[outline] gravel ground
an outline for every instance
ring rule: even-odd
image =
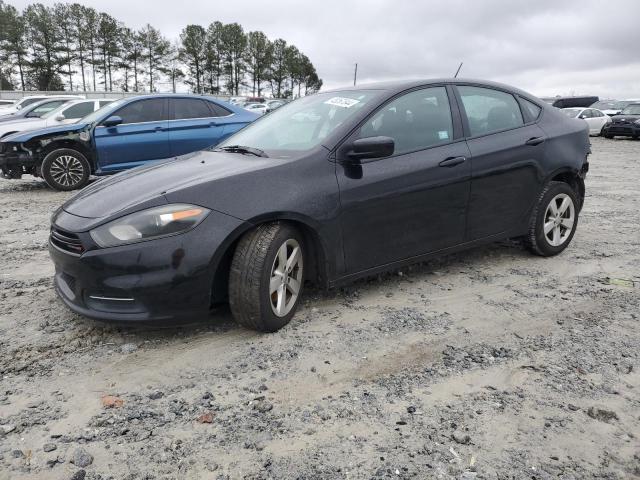
[[[53,269],[46,250],[49,215],[69,194],[52,192],[38,180],[0,181],[0,375],[0,478],[53,479],[291,479],[439,478],[444,479],[640,479],[640,141],[594,139],[586,202],[572,246],[557,258],[545,259],[531,256],[516,242],[502,242],[359,282],[343,290],[306,292],[304,305],[287,328],[266,336],[237,327],[224,309],[205,323],[174,328],[125,328],[100,324],[72,314],[55,298],[51,283]]]

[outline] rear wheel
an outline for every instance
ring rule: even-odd
[[[236,321],[246,327],[265,332],[273,332],[281,328],[289,322],[297,309],[304,282],[304,259],[305,255],[303,237],[296,229],[285,223],[276,222],[259,226],[241,239],[237,247],[232,261],[229,279],[229,303]]]
[[[550,182],[544,189],[532,214],[527,241],[528,247],[533,253],[543,256],[553,256],[563,251],[570,243],[575,233],[578,223],[579,203],[575,191],[567,184],[563,182]]]
[[[43,160],[41,169],[43,178],[51,188],[62,191],[68,191],[82,188],[88,183],[90,175],[90,166],[88,161],[84,155],[77,151],[72,149],[59,149],[51,152]]]

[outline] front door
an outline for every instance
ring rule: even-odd
[[[395,139],[395,150],[393,156],[353,166],[339,163],[336,168],[341,200],[341,224],[347,273],[355,273],[462,243],[464,238],[466,213],[470,184],[469,150],[455,128],[447,87],[439,86],[416,90],[402,95],[388,103],[370,117],[344,145],[348,146],[356,138],[386,136]],[[339,148],[338,161],[343,154]]]
[[[112,116],[119,116],[123,120],[121,124],[113,127],[97,126],[94,133],[99,169],[104,172],[116,171],[141,165],[149,161],[167,158],[171,156],[169,144],[167,113],[167,98],[152,98],[134,101],[125,105],[120,109],[114,112]]]

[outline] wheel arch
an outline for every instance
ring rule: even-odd
[[[306,216],[291,212],[276,212],[258,216],[248,220],[230,234],[218,250],[214,263],[211,300],[212,305],[226,300],[228,288],[228,280],[232,259],[239,241],[246,233],[263,224],[277,222],[285,222],[297,228],[303,236],[305,247],[308,252],[305,257],[306,280],[320,287],[328,286],[329,273],[327,263],[327,246],[319,232],[320,228],[318,223]]]
[[[95,157],[91,149],[89,148],[81,142],[71,139],[56,139],[43,148],[41,154],[41,160],[43,160],[47,155],[53,151],[61,149],[71,149],[79,151],[86,158],[90,165],[92,174],[95,173],[96,168]]]
[[[579,208],[581,209],[583,205],[585,196],[585,183],[580,171],[566,167],[554,171],[549,175],[543,185],[546,185],[552,181],[556,181],[566,183],[571,186],[576,193],[580,202]]]

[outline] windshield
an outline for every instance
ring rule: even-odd
[[[566,109],[561,109],[562,112],[569,117],[574,118],[578,116],[578,115],[582,110],[583,109],[575,108],[564,108]]]
[[[640,104],[631,104],[624,108],[620,113],[620,114],[633,115],[640,115]]]
[[[38,102],[46,98],[47,97],[26,97],[22,99],[15,105],[22,108],[27,106],[36,102]]]
[[[69,105],[65,103],[65,104],[59,106],[49,111],[41,116],[39,117],[42,119],[46,119],[51,118],[58,114],[63,110],[67,108]]]
[[[109,112],[113,112],[128,100],[123,98],[115,101],[104,106],[93,112],[81,119],[78,123],[92,123],[105,118],[105,114],[108,114]]]
[[[631,102],[626,101],[608,100],[604,100],[594,103],[589,107],[601,110],[621,110]]]
[[[337,128],[352,117],[377,95],[377,91],[357,90],[316,94],[301,98],[278,109],[246,127],[222,143],[219,147],[236,145],[256,148],[266,152],[272,157],[288,157],[292,151],[305,152],[316,147]]]

